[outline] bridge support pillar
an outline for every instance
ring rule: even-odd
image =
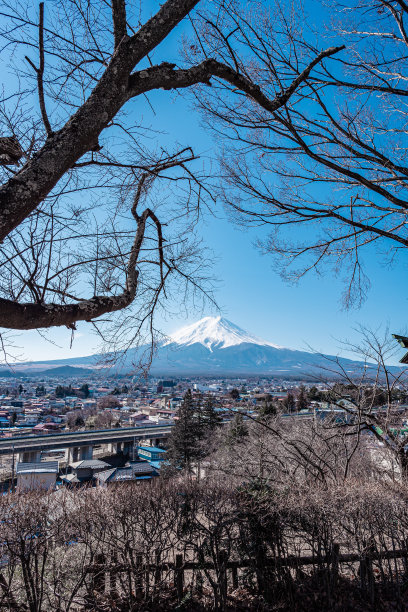
[[[39,462],[41,461],[41,451],[37,450],[39,451],[25,451],[18,453],[17,457],[17,461],[26,463]]]
[[[133,442],[124,442],[123,445],[123,453],[128,455],[131,457],[132,457],[133,449]]]
[[[85,460],[92,459],[93,455],[93,448],[92,444],[87,446],[81,446],[79,449],[79,460]]]
[[[65,460],[67,464],[68,465],[72,463],[73,463],[73,448],[70,447],[65,449]]]
[[[83,460],[92,459],[93,453],[93,445],[86,445],[88,446],[73,447],[66,449],[66,459],[68,464],[74,463]]]
[[[93,455],[93,445],[86,445],[88,446],[72,447],[66,449],[66,460],[68,465],[80,461],[85,460],[92,459]]]

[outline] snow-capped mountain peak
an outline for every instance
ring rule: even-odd
[[[182,328],[170,336],[168,341],[165,344],[175,343],[181,345],[188,346],[193,344],[200,343],[211,351],[215,348],[220,349],[247,343],[276,348],[282,348],[259,338],[249,333],[221,316],[215,317],[211,317],[207,316],[197,322]]]

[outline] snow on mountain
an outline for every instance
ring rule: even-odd
[[[153,375],[164,376],[218,376],[223,375],[244,376],[253,375],[285,377],[294,377],[298,380],[310,376],[314,380],[322,375],[327,376],[328,363],[333,364],[334,357],[317,354],[312,352],[283,348],[250,334],[233,323],[221,317],[205,317],[199,321],[180,329],[159,346],[152,363],[150,371]],[[93,368],[98,367],[98,355],[86,357],[19,365],[18,369],[21,373],[29,366],[26,372],[31,375],[35,374],[33,370],[39,370],[43,376],[45,368],[67,365]],[[150,347],[144,346],[129,350],[120,362],[121,372],[133,372]],[[363,371],[367,374],[367,364],[340,358],[339,363],[343,369],[350,373],[359,375]],[[374,376],[377,371],[373,368]]]
[[[164,346],[174,343],[178,345],[186,346],[190,346],[194,344],[200,344],[207,348],[211,352],[215,349],[220,349],[239,345],[244,343],[262,346],[269,346],[278,349],[283,348],[279,346],[259,338],[249,333],[221,316],[215,317],[208,316],[192,324],[182,328],[170,336],[169,340],[165,342]]]

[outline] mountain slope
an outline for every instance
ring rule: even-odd
[[[284,377],[302,377],[309,376],[316,377],[333,365],[334,357],[280,347],[268,341],[258,338],[222,317],[205,317],[199,321],[180,329],[159,346],[155,355],[150,371],[154,375],[265,375]],[[25,364],[21,364],[18,370],[29,367],[31,372],[36,369],[44,369],[45,364],[52,367],[75,365],[94,369],[100,361],[96,355],[86,357]],[[120,363],[116,370],[122,372],[132,371],[139,362],[147,347],[129,350],[126,355],[121,356]],[[344,369],[349,372],[362,371],[363,363],[342,358],[338,360]]]
[[[295,376],[318,376],[322,368],[328,369],[330,357],[304,351],[288,349],[259,338],[240,328],[233,323],[221,317],[205,317],[199,321],[183,328],[171,336],[158,350],[151,368],[152,374],[219,375],[250,375]],[[350,372],[361,370],[361,363],[341,358],[341,365]],[[129,354],[128,359],[133,358]]]

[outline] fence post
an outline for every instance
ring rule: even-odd
[[[234,590],[238,589],[239,584],[238,583],[238,569],[236,565],[233,565],[231,569],[232,581],[232,585]]]
[[[200,570],[198,570],[195,576],[195,591],[200,599],[203,593],[203,582],[204,582],[202,574]]]
[[[360,562],[360,570],[361,586],[362,590],[368,594],[371,604],[375,603],[375,579],[372,564],[373,543],[367,544],[364,541],[363,543],[366,549],[365,555]]]
[[[135,588],[135,594],[137,599],[141,599],[143,596],[143,556],[140,554],[136,554],[136,565]]]
[[[331,580],[333,587],[335,587],[337,583],[339,570],[339,550],[340,548],[338,543],[334,543],[332,548],[331,555]]]
[[[367,560],[367,583],[370,602],[371,604],[375,604],[375,578],[373,570],[373,563],[372,558],[375,551],[374,543],[370,541],[368,548],[368,553],[366,558]]]
[[[104,593],[105,589],[105,577],[106,579],[105,570],[105,555],[102,553],[95,555],[95,564],[96,566],[93,572],[92,581],[92,590],[98,593]]]
[[[110,594],[112,595],[116,595],[117,572],[117,568],[115,566],[117,565],[118,561],[117,551],[113,550],[111,553],[111,565],[110,569],[109,580]]]
[[[177,596],[179,603],[183,599],[184,583],[183,557],[182,554],[177,554],[175,564],[175,574],[174,581],[176,586]]]
[[[226,550],[220,550],[218,555],[219,577],[219,585],[220,601],[223,610],[225,608],[227,597],[228,584],[227,583],[227,561],[228,555]]]
[[[158,547],[155,551],[155,563],[154,582],[155,586],[160,582],[161,578],[161,564],[160,566],[161,560],[161,553],[159,548]]]

